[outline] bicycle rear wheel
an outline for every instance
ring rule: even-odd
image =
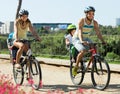
[[[15,83],[19,85],[22,85],[24,78],[24,73],[23,68],[21,68],[19,69],[15,67],[15,63],[13,66],[13,74]]]
[[[31,83],[33,88],[37,90],[38,89],[39,89],[41,84],[42,78],[42,74],[40,64],[36,59],[32,59],[34,60],[31,60],[30,65],[30,76],[32,79],[32,83]]]
[[[79,66],[82,65],[80,63],[82,62],[80,62],[78,67],[80,68],[77,70],[77,75],[75,77],[72,73],[72,69],[74,68],[75,64],[75,63],[71,61],[70,68],[70,76],[73,83],[73,84],[78,85],[80,85],[83,81],[84,78],[83,67]]]
[[[103,90],[109,85],[110,77],[110,69],[108,63],[107,64],[106,60],[102,59],[99,57],[95,57],[92,67],[91,73],[91,77],[93,85],[96,89]]]

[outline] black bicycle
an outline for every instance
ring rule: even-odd
[[[85,73],[90,71],[91,69],[91,77],[93,85],[96,89],[103,90],[109,85],[110,79],[110,70],[109,65],[105,59],[99,54],[97,53],[96,46],[98,44],[102,44],[100,43],[91,43],[90,46],[91,47],[89,51],[87,52],[92,55],[91,56],[89,59],[90,60],[85,60],[85,57],[83,57],[83,58],[79,64],[79,67],[77,71],[77,75],[73,75],[72,72],[73,67],[75,66],[75,62],[74,63],[71,59],[70,62],[71,60],[70,67],[70,74],[72,82],[76,85],[80,85],[83,81]],[[76,50],[76,55],[77,57],[78,52]],[[76,60],[76,57],[74,57],[75,61]],[[92,64],[92,67],[89,66]],[[87,63],[85,66],[85,62]]]
[[[23,54],[20,59],[20,62],[21,68],[16,68],[15,65],[16,58],[15,60],[16,54],[18,49],[15,47],[12,48],[13,66],[13,71],[14,79],[16,83],[17,84],[22,85],[23,82],[25,77],[23,76],[26,76],[26,80],[30,81],[31,86],[35,89],[39,89],[42,82],[42,76],[41,67],[39,62],[32,54],[31,48],[30,46],[31,42],[35,41],[35,39],[31,40],[20,40],[20,41],[29,45],[29,49],[28,49],[27,53],[23,53]]]

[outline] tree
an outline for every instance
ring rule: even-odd
[[[22,0],[19,0],[17,9],[16,14],[16,20],[19,16],[19,12],[21,8],[22,2]]]

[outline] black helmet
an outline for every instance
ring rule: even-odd
[[[90,11],[91,11],[95,12],[95,8],[91,6],[89,6],[85,8],[84,12],[87,13]]]
[[[28,11],[23,9],[23,11],[22,9],[19,13],[20,16],[25,15],[29,15],[29,12]]]

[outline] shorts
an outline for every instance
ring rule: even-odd
[[[85,45],[82,44],[79,39],[73,39],[73,43],[74,47],[78,50],[78,52],[85,50],[89,50],[89,46]],[[83,41],[88,41],[86,42],[92,43],[92,41],[88,38],[84,38]]]

